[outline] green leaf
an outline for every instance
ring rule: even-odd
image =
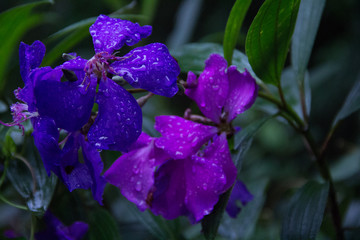
[[[347,97],[343,105],[333,121],[333,126],[334,126],[341,120],[347,117],[356,111],[360,110],[360,73],[353,87]]]
[[[252,143],[253,139],[255,135],[258,131],[269,119],[273,118],[273,116],[268,116],[253,123],[244,128],[235,135],[235,140],[234,146],[235,152],[232,157],[233,157],[234,162],[238,169],[241,167],[242,159],[243,157],[249,149]]]
[[[259,10],[252,23],[247,34],[245,48],[250,63],[254,71],[264,82],[276,85],[280,84],[281,71],[283,69],[295,24],[300,1],[301,0],[266,0]]]
[[[90,228],[89,235],[91,240],[100,240],[104,239],[109,240],[119,240],[121,239],[116,221],[115,220],[109,212],[104,209],[100,208],[98,208],[91,212],[90,219]]]
[[[219,54],[223,56],[223,49],[220,44],[210,43],[189,43],[178,49],[171,51],[171,53],[178,61],[182,72],[186,72],[191,71],[197,74],[201,73],[204,69],[205,65],[205,60],[211,55],[209,54],[215,53]],[[249,63],[246,55],[235,49],[233,57],[233,62],[232,60],[233,65],[237,66],[240,71],[242,71],[246,68],[250,72],[252,76],[258,80]]]
[[[329,188],[329,184],[327,183],[321,184],[314,181],[310,181],[297,191],[290,201],[289,208],[287,215],[284,217],[282,226],[281,239],[284,240],[314,240],[320,228],[323,219],[324,211],[326,206]]]
[[[9,66],[10,61],[9,60],[14,51],[19,45],[20,40],[25,33],[38,24],[41,23],[42,15],[32,13],[32,10],[36,7],[45,4],[51,3],[51,1],[40,1],[26,4],[15,7],[8,10],[4,12],[0,13],[0,40],[1,38],[0,53],[1,56],[0,61],[0,94],[3,89],[5,84],[5,78],[7,70]]]
[[[29,210],[38,215],[42,215],[47,209],[51,200],[57,181],[57,177],[53,174],[49,177],[44,167],[41,159],[32,140],[27,137],[27,141],[25,141],[24,146],[25,146],[24,157],[16,154],[14,155],[14,159],[9,163],[8,172],[8,176],[11,182],[20,195],[26,200],[26,203]]]
[[[231,194],[232,188],[230,188],[227,192],[223,193],[220,197],[219,200],[210,214],[205,216],[201,222],[202,227],[202,231],[204,235],[207,240],[211,240],[215,239],[216,236],[225,210],[230,196]]]
[[[170,221],[166,220],[162,217],[160,216],[156,216],[149,211],[147,211],[141,212],[134,204],[130,203],[128,203],[128,207],[131,211],[137,218],[156,239],[161,239],[165,240],[170,239],[183,239],[180,232],[178,231],[177,230],[176,220]]]
[[[254,231],[255,227],[263,206],[265,202],[266,196],[265,191],[269,181],[269,179],[257,179],[253,181],[249,181],[249,184],[246,184],[249,190],[254,197],[247,205],[242,207],[241,211],[235,219],[225,214],[219,229],[219,235],[220,235],[227,239],[249,239]]]
[[[292,66],[295,70],[297,74],[300,78],[304,76],[309,60],[315,39],[320,21],[321,17],[325,4],[326,0],[302,0],[300,4],[299,10],[296,22],[295,30],[292,38],[291,51],[291,58]]]
[[[225,30],[223,46],[224,50],[224,56],[228,63],[228,65],[231,65],[232,61],[233,54],[242,24],[243,21],[252,0],[237,0],[231,10],[226,26]]]

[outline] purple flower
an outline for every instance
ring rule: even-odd
[[[41,62],[45,52],[45,46],[39,41],[35,41],[31,46],[24,43],[20,43],[20,70],[25,85],[23,89],[19,88],[15,92],[16,97],[24,103],[15,103],[11,107],[14,122],[7,125],[17,125],[22,127],[21,123],[29,119],[31,119],[34,130],[33,134],[35,142],[43,161],[46,170],[49,176],[53,172],[66,184],[70,191],[79,188],[91,188],[94,198],[102,205],[102,194],[104,190],[106,182],[101,175],[103,167],[99,152],[85,140],[85,137],[82,131],[82,127],[90,118],[95,92],[92,96],[88,94],[82,94],[77,83],[63,82],[59,81],[63,74],[60,68],[53,69],[49,67],[38,68]],[[60,137],[59,128],[63,128],[65,124],[68,128],[68,134],[65,140],[64,148],[60,148],[61,143],[58,142]],[[57,107],[51,108],[53,103],[45,100],[48,96],[59,99],[58,103],[63,105],[63,112],[57,112]],[[54,118],[48,117],[46,112],[43,115],[43,110],[47,105],[50,112],[53,111]],[[74,112],[72,107],[75,101],[82,106],[78,111]],[[61,91],[73,94],[71,98],[63,98]],[[38,89],[44,90],[43,85],[52,86],[54,88],[48,87],[47,91],[42,92]],[[82,152],[83,163],[79,160],[78,151]],[[88,86],[88,89],[95,89],[96,84]]]
[[[89,61],[79,57],[70,60],[53,70],[53,74],[42,75],[38,78],[35,89],[36,104],[40,115],[53,118],[57,126],[72,132],[79,126],[86,124],[89,119],[95,95],[99,110],[95,120],[88,130],[87,136],[88,142],[98,149],[105,149],[123,151],[127,151],[129,147],[140,136],[142,124],[142,116],[141,109],[130,93],[110,79],[108,75],[116,75],[121,76],[133,86],[145,89],[157,94],[169,97],[173,96],[178,90],[176,82],[180,70],[176,61],[169,53],[165,45],[159,43],[155,43],[136,48],[122,57],[118,57],[114,51],[119,49],[125,44],[131,46],[137,43],[143,38],[148,37],[151,33],[151,27],[138,25],[129,21],[111,18],[101,14],[90,28],[90,33],[93,39],[95,54]],[[64,83],[59,81],[63,71],[74,71],[77,81]],[[96,94],[96,84],[99,84],[99,89]],[[69,118],[70,113],[76,116]]]
[[[106,171],[104,175],[108,182],[120,188],[123,195],[138,206],[142,210],[149,208],[156,214],[160,214],[167,219],[172,219],[181,215],[188,216],[191,222],[197,222],[212,211],[221,194],[225,192],[235,183],[237,170],[232,160],[226,137],[231,136],[234,132],[231,122],[238,114],[246,110],[254,103],[257,93],[257,86],[254,79],[247,71],[243,73],[238,72],[235,66],[230,66],[227,70],[227,63],[220,55],[212,54],[206,62],[205,70],[198,79],[193,73],[189,72],[185,93],[197,103],[200,109],[207,118],[194,115],[187,114],[186,119],[175,116],[162,116],[156,117],[155,129],[161,133],[161,138],[152,138],[143,133],[136,144],[134,144],[129,152],[123,155]],[[250,200],[249,193],[245,190],[240,192],[236,191],[233,195],[229,209],[231,215],[235,215],[239,210],[236,205],[236,200],[239,199],[244,203]],[[193,121],[200,121],[209,125],[207,125]]]
[[[83,238],[87,232],[89,228],[88,224],[84,223],[85,222],[78,221],[74,222],[71,226],[66,226],[58,219],[51,213],[48,210],[43,217],[45,224],[46,222],[46,229],[35,234],[35,236],[36,240],[50,240],[48,239],[55,240],[79,240]]]

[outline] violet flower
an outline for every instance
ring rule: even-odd
[[[135,48],[123,57],[117,57],[115,51],[121,48],[124,44],[131,46],[137,43],[143,38],[148,37],[151,33],[151,26],[140,26],[127,20],[115,19],[101,14],[90,28],[90,33],[93,39],[95,54],[89,61],[80,57],[67,61],[53,71],[66,69],[74,72],[78,80],[73,83],[67,83],[74,88],[67,89],[65,84],[41,77],[41,83],[36,87],[35,92],[39,113],[52,118],[59,127],[72,131],[88,122],[93,104],[93,98],[96,94],[96,101],[99,107],[98,113],[93,123],[89,128],[87,134],[88,142],[98,149],[104,149],[122,151],[127,151],[128,147],[135,141],[141,133],[142,123],[142,116],[141,109],[133,96],[109,78],[109,74],[121,76],[132,86],[142,88],[162,96],[171,97],[178,91],[176,81],[180,71],[179,67],[175,59],[170,55],[166,46],[160,43],[154,43],[141,47]],[[82,115],[72,120],[67,119],[68,113]],[[74,95],[84,100],[80,101],[74,100]],[[99,89],[96,93],[96,84],[99,84]],[[61,95],[55,94],[61,91]],[[59,75],[53,76],[58,79]]]
[[[74,222],[73,224],[69,226],[65,226],[61,221],[54,216],[51,212],[47,211],[44,216],[43,218],[46,224],[46,228],[42,231],[39,232],[35,234],[35,239],[38,240],[79,240],[83,238],[88,231],[89,227],[86,223],[79,221]]]
[[[226,60],[218,54],[212,54],[206,62],[205,69],[198,79],[193,73],[189,72],[185,94],[195,101],[206,118],[187,114],[187,119],[175,116],[162,116],[156,117],[155,129],[161,133],[161,138],[152,138],[143,133],[136,144],[134,144],[129,152],[123,155],[105,172],[104,176],[108,182],[120,188],[123,195],[138,206],[141,211],[149,207],[153,213],[161,215],[167,219],[172,219],[181,215],[188,216],[191,222],[195,223],[211,212],[220,195],[228,190],[235,183],[237,170],[232,160],[226,137],[231,136],[234,132],[231,122],[237,115],[245,111],[254,103],[257,93],[257,86],[253,77],[247,71],[239,73],[234,65],[227,68]],[[230,204],[229,210],[233,217],[239,210],[234,204],[238,198],[245,204],[251,199],[250,195],[244,187],[242,193],[235,195]],[[201,120],[208,125],[192,121],[193,120]]]

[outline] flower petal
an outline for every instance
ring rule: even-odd
[[[36,106],[40,115],[43,116],[47,116],[53,119],[58,127],[70,131],[75,131],[81,129],[82,126],[88,122],[94,102],[95,91],[97,82],[91,81],[89,86],[82,85],[82,79],[75,82],[60,82],[60,80],[62,73],[61,69],[56,69],[40,77],[41,79],[36,80],[35,88],[34,90],[36,101]]]
[[[89,171],[93,184],[92,182],[91,188],[94,199],[98,201],[100,205],[104,205],[102,203],[102,196],[105,188],[106,182],[104,178],[101,174],[103,170],[103,162],[102,162],[100,154],[92,145],[85,141],[85,140],[82,134],[81,137],[80,142],[82,149],[83,156],[84,158],[84,162]]]
[[[209,58],[205,61],[205,68],[196,81],[196,75],[189,71],[187,82],[188,86],[185,90],[185,94],[197,103],[202,113],[216,123],[220,123],[221,112],[227,98],[229,89],[228,77],[226,74],[227,63],[225,59],[218,54],[211,54]]]
[[[58,145],[59,133],[54,121],[52,119],[44,117],[43,118],[39,117],[33,121],[34,130],[33,135],[35,144],[39,152],[43,162],[48,175],[50,176],[52,170],[56,175],[60,176],[59,167],[61,156],[61,150]]]
[[[153,186],[154,180],[155,164],[155,160],[152,153],[154,148],[154,144],[153,141],[147,145],[124,154],[114,162],[110,168],[104,174],[105,178],[110,184],[114,185],[120,189],[122,194],[130,201],[136,204],[141,211],[145,211],[144,210],[149,207],[147,201],[150,190]]]
[[[174,58],[170,55],[166,45],[159,43],[154,43],[145,46],[136,48],[125,55],[123,60],[116,61],[110,66],[114,69],[116,74],[122,76],[133,87],[145,89],[159,95],[170,97],[174,96],[178,90],[176,82],[177,81],[177,77],[180,73],[180,69],[178,64]]]
[[[227,116],[227,121],[229,122],[235,118],[239,114],[250,108],[255,101],[257,95],[258,87],[255,80],[247,70],[241,74],[236,68],[236,66],[230,66],[227,73],[229,80],[229,94],[224,107],[224,111],[228,113]]]
[[[186,205],[190,213],[190,219],[193,223],[198,221],[210,213],[215,205],[218,201],[220,195],[229,189],[233,184],[235,180],[237,171],[232,161],[225,134],[222,135],[214,139],[214,141],[210,146],[206,148],[202,157],[200,154],[192,156],[192,167],[188,166],[186,173],[187,193],[185,199]]]
[[[131,46],[139,42],[143,38],[148,37],[151,33],[152,27],[147,25],[145,26],[141,26],[137,23],[132,23],[131,21],[118,19],[109,17],[105,15],[100,15],[92,26],[90,26],[90,33],[93,39],[94,48],[96,53],[100,52],[105,51],[111,54],[114,50],[118,50],[125,44]]]
[[[217,132],[217,128],[212,126],[208,126],[188,120],[175,116],[157,116],[155,120],[155,129],[161,133],[162,137],[158,138],[155,143],[158,148],[162,149],[169,154],[172,158],[176,159],[180,159],[185,158],[198,151],[201,146],[212,138]]]
[[[237,206],[236,202],[239,200],[242,204],[244,206],[250,201],[253,199],[253,195],[248,191],[245,185],[242,181],[237,180],[235,184],[226,207],[226,210],[230,217],[235,218],[236,218],[237,214],[241,211],[241,208]]]
[[[22,42],[20,43],[19,50],[19,55],[20,73],[22,78],[25,83],[26,84],[28,80],[28,74],[29,74],[31,70],[39,67],[42,61],[45,54],[46,49],[44,44],[40,41],[34,41],[32,45],[28,45]]]
[[[182,215],[188,215],[188,211],[185,205],[184,201],[186,193],[186,186],[185,169],[187,166],[185,160],[169,160],[162,165],[158,168],[155,174],[155,183],[154,187],[155,191],[150,194],[150,201],[151,210],[154,214],[162,216],[167,219],[173,219]]]
[[[96,102],[99,106],[99,111],[94,123],[91,127],[88,136],[88,141],[98,149],[105,149],[119,151],[127,151],[130,146],[135,142],[141,133],[142,123],[142,114],[141,109],[132,95],[120,86],[109,79],[100,82],[99,88],[99,92],[97,93]]]
[[[79,162],[79,157],[78,151],[80,147],[78,137],[78,132],[70,136],[67,141],[63,149],[63,156],[60,162],[60,167],[62,180],[68,188],[70,192],[78,188],[87,189],[91,187],[93,183],[90,172],[85,164]]]
[[[76,74],[79,80],[84,80],[85,74],[85,73],[84,69],[88,60],[84,59],[80,57],[77,57],[75,58],[65,62],[57,68],[66,69],[72,71]]]

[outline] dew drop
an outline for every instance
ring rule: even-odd
[[[135,190],[140,191],[141,191],[142,187],[142,185],[140,181],[138,181],[135,186]]]

